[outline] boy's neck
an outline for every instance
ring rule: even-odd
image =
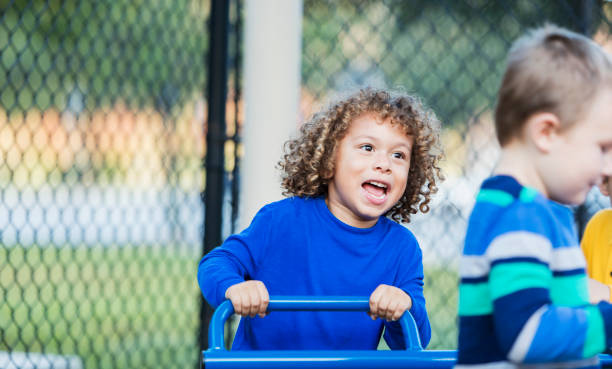
[[[494,170],[494,174],[499,175],[508,175],[514,177],[521,185],[534,188],[546,197],[548,196],[545,186],[540,176],[534,154],[530,150],[520,143],[515,142],[507,145],[502,148],[500,158]]]

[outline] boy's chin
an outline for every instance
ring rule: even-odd
[[[572,196],[551,196],[551,198],[550,199],[554,201],[565,205],[572,206],[577,206],[583,204],[586,200],[586,196],[587,198],[588,191],[582,193],[576,194]]]
[[[368,222],[369,221],[374,221],[378,220],[381,216],[385,216],[388,210],[381,213],[380,210],[376,210],[378,211],[369,211],[363,212],[359,214],[356,214],[358,218],[362,221]]]

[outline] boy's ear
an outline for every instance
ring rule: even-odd
[[[530,116],[525,123],[525,132],[527,140],[532,142],[536,147],[538,149],[544,152],[548,153],[554,143],[559,136],[561,125],[559,119],[555,114],[546,112],[542,113],[537,113]]]

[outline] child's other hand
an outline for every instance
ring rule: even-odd
[[[234,308],[235,313],[241,316],[248,316],[253,317],[258,314],[261,318],[265,316],[269,301],[269,294],[263,282],[256,280],[251,280],[239,283],[230,286],[225,293],[225,297],[231,301]]]
[[[591,304],[596,304],[602,301],[610,301],[610,288],[606,285],[596,280],[589,278],[588,283],[589,299]]]
[[[371,295],[369,300],[370,310],[368,313],[373,320],[379,317],[388,321],[396,321],[402,316],[405,311],[410,309],[412,305],[412,301],[409,295],[399,288],[390,285],[380,284]]]

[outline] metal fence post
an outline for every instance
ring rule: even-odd
[[[592,29],[593,19],[593,13],[596,5],[593,0],[581,0],[580,4],[579,13],[579,18],[580,23],[579,27],[579,31],[585,35],[585,36],[590,37],[593,31]]]
[[[234,156],[235,164],[232,171],[231,192],[231,224],[230,231],[234,234],[237,223],[240,197],[240,165],[239,148],[241,141],[241,133],[239,128],[240,110],[242,95],[242,76],[241,72],[242,64],[242,17],[242,0],[235,0],[234,36],[233,42],[235,49],[235,53],[233,57],[234,80],[233,90],[234,88],[234,122],[235,130],[232,139],[235,143],[234,150]]]
[[[206,135],[206,157],[205,161],[206,179],[206,187],[203,195],[205,207],[203,246],[203,253],[205,254],[221,243],[222,234],[222,207],[224,188],[224,155],[227,84],[228,66],[227,68],[228,51],[229,1],[223,0],[211,0],[210,28],[210,42],[207,95],[208,101],[208,121]],[[200,350],[208,346],[207,333],[208,324],[212,315],[212,309],[203,299],[200,314],[201,322],[199,336]]]

